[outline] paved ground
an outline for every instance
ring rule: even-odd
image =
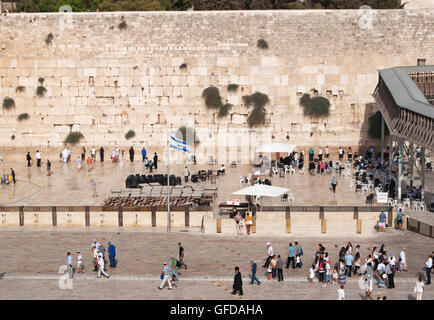
[[[378,246],[384,243],[388,252],[398,255],[400,249],[404,244],[407,249],[409,272],[396,274],[396,289],[388,290],[383,288],[383,293],[390,299],[414,299],[413,288],[418,275],[423,271],[423,261],[434,248],[434,242],[428,238],[405,232],[392,231],[381,235],[377,239],[369,238],[343,239],[327,237],[322,238],[262,237],[222,237],[180,233],[167,234],[142,232],[133,232],[127,229],[112,229],[105,231],[95,228],[88,231],[37,231],[33,229],[25,228],[18,231],[4,231],[0,233],[0,257],[0,299],[7,299],[181,299],[239,299],[230,295],[234,265],[240,266],[244,279],[245,299],[336,299],[336,287],[323,288],[317,283],[313,286],[306,282],[308,267],[313,257],[316,244],[321,243],[326,247],[333,263],[337,260],[338,251],[349,239],[355,245],[360,243],[362,255],[367,255],[374,245]],[[247,285],[248,277],[249,259],[253,258],[260,263],[266,254],[265,242],[271,241],[276,253],[286,257],[287,242],[297,240],[303,245],[304,254],[304,267],[300,270],[284,269],[285,284],[264,282],[260,287]],[[111,278],[96,280],[89,261],[90,245],[94,237],[103,242],[111,240],[117,247],[119,265],[117,269],[109,271]],[[181,280],[178,287],[171,291],[157,289],[163,261],[168,261],[170,254],[177,255],[177,241],[182,242],[186,252],[185,260],[189,269],[181,271]],[[61,275],[57,271],[66,261],[66,251],[75,252],[78,248],[82,251],[87,273],[78,275],[74,281],[72,290],[59,290],[58,280]],[[353,277],[347,282],[347,299],[361,299],[364,293],[359,287],[358,278]],[[425,299],[434,299],[434,291],[429,286],[425,294]],[[259,274],[260,280],[265,276],[262,268]],[[379,291],[375,288],[374,295]]]
[[[28,168],[25,163],[9,163],[5,161],[0,169],[4,172],[10,172],[10,167],[14,168],[18,181],[16,185],[0,185],[0,205],[56,205],[60,206],[81,205],[101,205],[109,195],[111,190],[125,187],[125,180],[128,175],[137,173],[145,174],[142,163],[138,161],[132,163],[126,160],[118,163],[104,162],[97,162],[94,170],[88,172],[85,166],[79,171],[75,162],[65,164],[57,160],[52,162],[53,176],[47,176],[45,164],[40,168],[33,166]],[[327,175],[321,176],[299,175],[298,170],[295,175],[288,175],[284,178],[271,177],[272,185],[289,188],[295,195],[295,205],[365,205],[365,195],[349,191],[349,179],[338,178],[339,182],[335,196],[330,189],[331,177]],[[236,168],[228,168],[227,176],[219,177],[217,181],[218,191],[217,201],[224,202],[228,199],[238,198],[230,194],[245,186],[240,185],[240,177],[245,176],[253,171],[252,165],[241,165]],[[189,165],[190,172],[196,172],[201,169],[216,169],[221,165],[211,166],[206,165],[196,166]],[[99,197],[93,199],[90,182],[91,176],[96,180]],[[263,198],[263,205],[281,205],[280,198]],[[434,174],[430,172],[427,176],[427,190],[434,190]],[[172,173],[182,177],[183,165],[172,165]],[[153,172],[166,174],[167,170],[164,163],[160,163],[159,169]],[[208,186],[209,181],[200,183]],[[271,179],[268,175],[263,177]]]

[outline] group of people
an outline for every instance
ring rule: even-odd
[[[281,255],[274,254],[274,250],[270,242],[266,243],[267,251],[267,257],[263,266],[263,268],[267,268],[267,277],[268,281],[273,281],[277,279],[278,282],[284,282],[283,273],[283,269],[285,264],[282,259]],[[288,254],[286,262],[286,269],[288,269],[291,265],[293,269],[302,267],[303,263],[301,259],[303,255],[303,250],[300,244],[296,241],[294,244],[290,241],[288,248]],[[251,284],[253,284],[254,277],[253,276],[253,269],[252,272],[252,280]],[[258,284],[260,283],[258,280]]]
[[[109,278],[109,274],[106,271],[106,255],[109,259],[109,264],[110,268],[116,268],[117,264],[116,255],[116,247],[109,240],[107,243],[108,248],[106,249],[103,244],[98,241],[94,239],[91,245],[90,258],[91,263],[94,267],[93,271],[97,273],[97,278],[101,278],[101,274],[108,278]],[[80,250],[76,250],[76,268],[77,274],[84,274],[84,268],[83,259]],[[69,277],[73,278],[74,269],[73,264],[71,252],[67,252],[67,272],[69,273]]]
[[[179,273],[178,269],[183,267],[187,270],[187,266],[184,261],[184,249],[179,241],[178,246],[179,255],[177,260],[172,254],[170,257],[170,265],[163,261],[163,268],[162,272],[160,276],[161,282],[160,286],[158,286],[158,289],[162,290],[167,283],[168,289],[172,291],[172,285],[176,287],[179,280]]]
[[[245,224],[247,236],[248,235],[250,235],[252,224],[253,226],[253,220],[251,214],[250,216],[250,212],[246,212],[245,217],[242,216],[241,213],[234,208],[234,218],[236,226],[237,234],[238,235],[243,235],[243,228]]]

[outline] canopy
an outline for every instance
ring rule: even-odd
[[[236,192],[235,192],[231,194],[240,195],[248,195],[260,197],[264,196],[271,197],[278,197],[285,193],[289,191],[289,189],[278,187],[271,186],[263,184],[257,184],[252,186],[244,188]]]
[[[283,152],[292,153],[296,147],[296,145],[290,144],[274,143],[270,143],[272,144],[267,144],[260,147],[256,150],[257,154],[259,152],[272,152],[270,153],[279,152]]]

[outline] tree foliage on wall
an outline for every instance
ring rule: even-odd
[[[265,105],[269,103],[269,99],[267,95],[259,92],[255,92],[254,94],[250,95],[246,95],[242,97],[244,104],[249,107],[253,106],[253,109],[247,119],[247,124],[248,122],[249,127],[255,127],[259,126],[264,123],[266,114]]]
[[[77,132],[70,132],[65,139],[64,143],[68,143],[73,145],[78,143],[80,140],[84,138],[83,134],[81,132],[75,131]]]
[[[134,135],[136,135],[134,130],[129,130],[125,135],[125,139],[129,140],[130,139],[134,137],[136,136]]]
[[[380,139],[381,137],[381,126],[382,116],[380,111],[377,111],[375,114],[371,115],[368,119],[369,126],[368,131],[368,136],[373,139]],[[385,135],[389,135],[389,130],[386,123],[385,124]]]
[[[298,0],[196,0],[17,0],[17,7],[19,11],[30,12],[58,12],[60,7],[64,5],[69,5],[74,12],[95,11],[98,9],[100,11],[156,11],[165,10],[184,11],[193,8],[196,10],[248,10],[283,9],[358,9],[363,5],[368,5],[374,9],[396,9],[401,7],[401,0],[306,0],[302,1]]]
[[[305,116],[309,116],[314,118],[318,118],[327,117],[329,114],[330,103],[328,99],[324,97],[320,96],[316,96],[312,97],[306,93],[300,98],[300,104],[303,108],[303,113]]]
[[[210,86],[203,90],[202,96],[205,100],[205,104],[207,108],[212,109],[218,109],[223,105],[222,103],[222,99],[219,92],[218,88],[214,87],[215,86]]]

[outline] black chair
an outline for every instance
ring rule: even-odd
[[[198,181],[198,176],[195,174],[191,176],[191,180],[193,183],[197,183]]]

